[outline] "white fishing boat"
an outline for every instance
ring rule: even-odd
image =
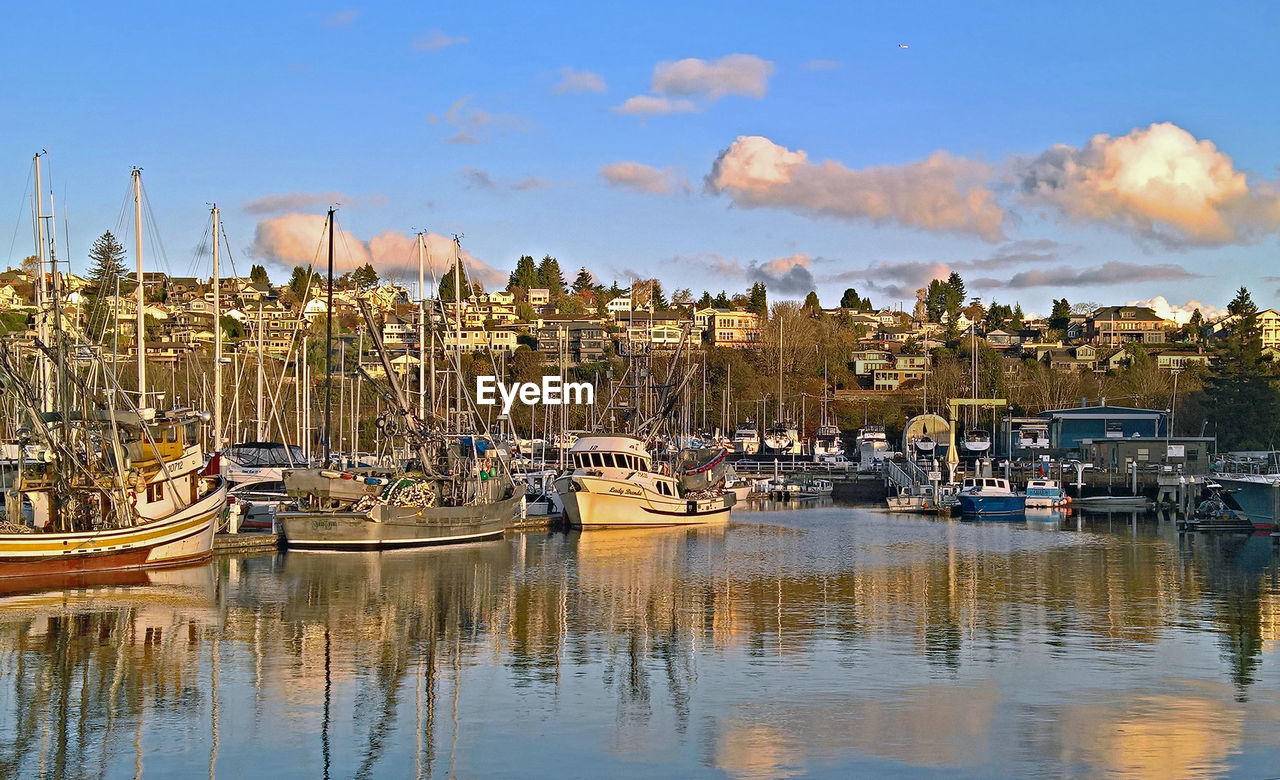
[[[772,454],[796,454],[800,452],[800,440],[799,433],[794,424],[783,421],[779,421],[770,426],[766,431],[763,441],[763,451]]]
[[[734,493],[717,486],[700,493],[682,494],[678,483],[668,470],[655,468],[643,441],[628,436],[588,435],[579,438],[569,452],[571,471],[556,480],[556,491],[564,503],[566,517],[571,527],[583,529],[689,525],[726,521],[736,501]]]

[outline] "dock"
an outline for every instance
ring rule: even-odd
[[[215,534],[213,549],[214,554],[231,553],[235,554],[249,552],[273,551],[282,548],[282,540],[278,534],[267,532],[252,532],[230,533],[223,532]]]

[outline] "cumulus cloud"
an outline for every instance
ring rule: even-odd
[[[554,89],[555,94],[566,94],[588,92],[606,92],[606,86],[604,78],[599,74],[588,71],[579,71],[569,67],[564,67],[559,69],[560,80]]]
[[[1274,182],[1255,180],[1235,168],[1232,160],[1207,139],[1198,140],[1183,128],[1167,122],[1133,130],[1124,136],[1095,135],[1082,149],[1058,144],[1034,159],[1017,164],[1019,185],[1028,203],[1056,209],[1072,220],[1106,223],[1125,227],[1169,245],[1219,245],[1253,240],[1280,227],[1280,192]]]
[[[660,97],[645,95],[630,97],[622,104],[611,109],[616,113],[627,115],[661,115],[677,113],[690,113],[697,112],[698,108],[691,101],[682,99],[673,100],[666,97]]]
[[[613,109],[617,114],[650,115],[697,112],[707,105],[727,96],[734,95],[762,99],[766,94],[769,80],[775,69],[774,63],[749,54],[730,54],[716,60],[706,60],[695,58],[659,62],[654,68],[649,95],[636,95]]]
[[[802,214],[895,224],[938,232],[970,233],[991,241],[1001,239],[1004,211],[982,179],[991,173],[987,165],[939,151],[922,161],[898,166],[885,166],[856,170],[835,161],[810,162],[806,151],[793,151],[761,136],[741,136],[718,156],[705,182],[712,192],[728,194],[735,204],[748,207],[776,207]]]
[[[662,169],[632,161],[624,161],[603,166],[600,170],[601,177],[609,184],[651,194],[669,194],[679,190],[689,190],[689,183],[685,178],[671,169]]]
[[[468,189],[486,190],[495,192],[516,191],[525,191],[541,189],[551,186],[551,182],[532,176],[527,176],[521,179],[494,178],[485,170],[472,167],[465,167],[458,172],[467,183]]]
[[[776,258],[764,264],[750,263],[746,269],[747,275],[752,281],[764,282],[771,292],[786,295],[802,295],[814,290],[816,286],[814,277],[809,267],[812,261],[809,255],[800,253],[786,257]]]
[[[1189,322],[1194,311],[1198,309],[1205,320],[1210,320],[1227,314],[1226,309],[1202,302],[1196,299],[1191,299],[1181,305],[1168,301],[1165,296],[1159,295],[1152,298],[1141,300],[1128,301],[1125,305],[1132,306],[1142,306],[1150,308],[1160,317],[1182,324]]]
[[[358,199],[335,191],[324,193],[299,192],[274,194],[246,201],[242,208],[247,213],[260,215],[302,210],[310,208],[325,208],[337,204],[354,205]]]
[[[325,19],[325,25],[331,27],[339,27],[346,26],[354,22],[360,14],[359,9],[350,8],[346,8],[336,12]]]
[[[325,251],[325,216],[313,214],[287,214],[262,220],[256,225],[254,241],[250,251],[255,258],[287,268],[316,262],[318,266]],[[350,271],[370,262],[383,278],[417,278],[417,236],[387,230],[365,241],[342,228],[335,232],[335,271],[340,273]],[[468,277],[492,286],[505,283],[508,274],[490,266],[463,249],[460,256]],[[426,235],[428,252],[433,259],[437,278],[445,272],[453,255],[452,237],[430,233]]]
[[[1093,287],[1136,282],[1173,281],[1192,279],[1200,276],[1179,265],[1170,263],[1146,265],[1120,261],[1112,261],[1096,266],[1083,268],[1071,265],[1042,270],[1038,269],[1020,271],[1007,279],[986,278],[976,279],[970,283],[972,287],[981,289],[998,288],[1021,289],[1035,287]]]
[[[412,48],[418,51],[434,51],[456,45],[464,44],[469,40],[465,37],[452,37],[447,35],[439,29],[435,29],[413,39]]]

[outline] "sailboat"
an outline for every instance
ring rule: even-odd
[[[502,452],[486,438],[453,434],[432,426],[415,414],[395,371],[367,302],[358,298],[359,308],[386,375],[385,395],[390,408],[381,426],[401,438],[414,457],[401,469],[377,473],[329,468],[330,394],[326,394],[323,467],[285,470],[283,483],[292,502],[276,513],[287,547],[296,549],[343,550],[379,550],[497,539],[517,520],[524,491],[517,490],[509,469],[509,453]],[[329,303],[326,342],[332,345],[332,314],[334,209],[328,212]],[[332,349],[327,350],[326,377],[332,379]],[[457,243],[455,239],[455,284],[459,277]],[[458,369],[457,355],[453,355],[454,371]]]
[[[56,255],[51,251],[47,259],[52,290],[39,294],[41,331],[32,341],[33,351],[12,339],[0,339],[0,378],[22,421],[14,447],[16,472],[7,476],[3,522],[0,526],[0,578],[44,579],[52,584],[69,575],[175,565],[207,558],[211,553],[216,523],[226,505],[226,484],[219,474],[206,474],[201,428],[209,416],[188,408],[160,410],[148,405],[144,316],[140,170],[133,170],[137,275],[135,296],[138,390],[136,403],[122,388],[99,346],[77,341],[63,327]],[[47,286],[39,155],[36,159],[38,288]]]

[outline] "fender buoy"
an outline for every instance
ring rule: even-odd
[[[926,500],[922,502],[922,508],[924,509],[928,509],[929,507],[927,500]]]

